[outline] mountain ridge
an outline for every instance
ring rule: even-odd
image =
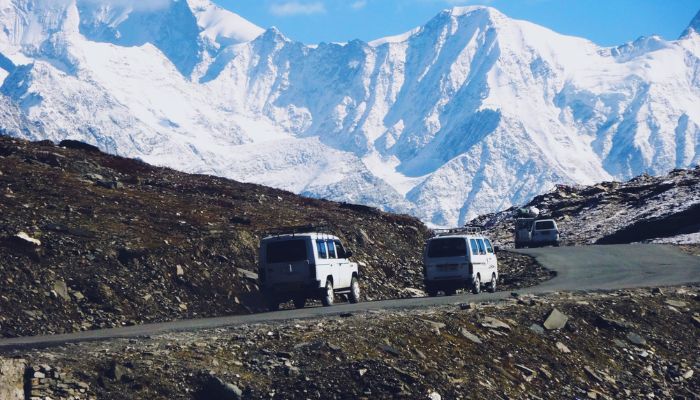
[[[93,143],[107,151],[190,172],[212,174],[281,188],[312,196],[379,206],[387,210],[410,213],[435,226],[463,223],[477,215],[519,204],[559,183],[591,183],[692,166],[700,160],[700,113],[694,105],[700,102],[700,38],[694,34],[672,42],[653,36],[615,47],[601,47],[585,39],[562,35],[529,22],[513,20],[491,7],[464,7],[445,10],[420,27],[403,34],[366,43],[358,40],[343,44],[325,43],[309,46],[287,39],[276,27],[265,30],[243,24],[241,42],[220,39],[209,30],[221,26],[210,21],[233,21],[240,17],[203,0],[167,3],[168,11],[178,4],[182,14],[140,11],[141,19],[196,20],[197,9],[208,15],[182,40],[168,41],[168,31],[131,31],[132,36],[153,35],[157,38],[126,48],[119,38],[90,40],[89,15],[103,15],[94,0],[74,0],[73,23],[84,32],[56,30],[61,13],[50,14],[45,41],[0,38],[0,53],[16,67],[3,78],[0,95],[19,110],[26,127],[12,130],[17,136],[60,140],[68,137]],[[113,25],[126,31],[128,19]],[[7,18],[0,15],[0,25],[8,27]],[[101,32],[115,31],[108,23]],[[37,49],[42,49],[41,57],[32,58]],[[0,125],[15,126],[9,119]]]

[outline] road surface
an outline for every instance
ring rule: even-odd
[[[545,267],[558,273],[556,277],[537,286],[520,290],[521,294],[531,293],[540,294],[558,291],[593,290],[608,290],[641,287],[666,286],[700,282],[700,257],[684,254],[672,245],[616,245],[546,248],[517,250],[522,253],[534,256]],[[332,307],[318,307],[258,314],[186,320],[80,332],[69,334],[0,339],[0,352],[23,347],[29,348],[57,345],[66,343],[105,339],[143,337],[167,332],[186,331],[314,317],[373,310],[402,309],[476,301],[496,301],[510,296],[509,292],[483,293],[477,295],[467,294],[448,296],[377,301],[354,304],[339,304]]]

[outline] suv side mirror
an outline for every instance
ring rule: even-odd
[[[345,258],[349,258],[353,256],[353,255],[352,251],[347,250],[345,253]]]

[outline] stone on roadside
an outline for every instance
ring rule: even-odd
[[[545,331],[543,327],[541,325],[533,323],[529,328],[532,331],[537,334],[542,335],[546,332]]]
[[[543,325],[548,330],[556,330],[561,329],[565,326],[567,322],[569,317],[558,310],[555,307],[550,313]]]
[[[556,346],[561,352],[566,354],[571,353],[570,349],[564,344],[561,342],[556,342]]]
[[[61,298],[66,301],[70,301],[70,298],[67,285],[66,284],[63,280],[58,280],[53,283],[52,290]]]
[[[510,331],[511,327],[506,323],[495,318],[486,316],[482,321],[480,325],[486,328],[494,329],[499,330],[506,330]]]
[[[481,339],[464,328],[460,328],[460,334],[467,339],[477,344],[481,344],[482,343]]]
[[[645,338],[638,334],[633,332],[631,332],[626,335],[626,339],[632,343],[639,346],[643,346],[647,343]]]
[[[668,305],[678,308],[683,308],[687,306],[687,304],[686,302],[675,300],[669,299],[664,302]]]

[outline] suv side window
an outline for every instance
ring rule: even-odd
[[[330,240],[326,241],[328,248],[329,254],[329,258],[333,258],[333,259],[337,258],[334,241]]]
[[[337,257],[343,259],[347,258],[345,250],[342,244],[339,240],[335,240],[334,242],[337,253]]]
[[[482,239],[478,239],[477,241],[479,249],[479,253],[483,255],[484,254],[486,254],[486,249],[484,243]]]
[[[474,255],[478,255],[479,253],[479,249],[477,243],[475,239],[470,239],[470,243],[473,256]]]
[[[327,259],[328,257],[328,253],[326,247],[325,241],[321,240],[316,240],[317,249],[318,253],[318,257],[321,259]]]
[[[486,243],[486,248],[487,252],[492,254],[494,253],[493,248],[489,240],[488,239],[484,239],[485,245]]]

